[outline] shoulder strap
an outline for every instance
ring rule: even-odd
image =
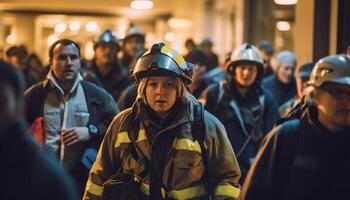
[[[199,102],[193,108],[193,116],[194,118],[192,124],[192,135],[195,140],[197,140],[200,146],[202,154],[204,169],[204,176],[201,178],[203,179],[207,190],[210,195],[211,193],[211,188],[209,185],[210,179],[208,165],[208,157],[207,152],[204,145],[205,139],[204,120],[204,109],[203,105]]]

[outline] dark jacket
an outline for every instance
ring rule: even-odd
[[[94,200],[101,199],[102,189],[102,184],[121,167],[122,172],[135,174],[141,176],[141,182],[140,189],[144,195],[148,196],[154,185],[152,181],[156,179],[161,181],[163,194],[169,198],[178,199],[207,199],[208,195],[203,177],[206,178],[202,150],[197,140],[195,140],[192,134],[191,123],[193,120],[193,106],[197,101],[193,99],[176,106],[171,112],[166,120],[157,120],[149,109],[144,103],[140,102],[116,116],[110,126],[99,151],[98,156],[94,165],[90,172],[90,176],[88,181],[84,198]],[[240,172],[232,148],[228,142],[225,130],[221,123],[213,116],[209,112],[204,112],[204,140],[208,166],[207,167],[209,179],[208,184],[216,199],[234,199],[238,197],[239,193],[239,182]],[[137,138],[135,143],[139,156],[135,157],[128,147],[129,145],[131,136]],[[133,121],[139,123],[139,131],[129,132],[129,126]],[[131,118],[133,112],[137,113],[135,114],[136,121]],[[151,169],[148,168],[149,163],[151,163]]]
[[[102,87],[108,92],[112,95],[115,101],[116,102],[124,89],[130,84],[134,81],[129,77],[129,70],[125,67],[121,66],[117,61],[113,66],[113,67],[112,71],[105,76],[102,76],[99,72],[96,65],[95,61],[94,60],[89,64],[88,65],[87,70],[86,70],[82,73],[85,80],[94,83],[98,86]]]
[[[264,88],[270,91],[277,105],[277,107],[279,107],[286,102],[296,96],[297,92],[296,87],[296,82],[294,78],[293,79],[290,83],[286,84],[279,81],[277,76],[278,75],[274,74],[266,78],[264,78],[262,84]]]
[[[235,152],[242,172],[241,182],[243,182],[245,177],[256,154],[263,138],[272,128],[279,116],[278,110],[269,92],[257,86],[253,86],[243,99],[235,87],[230,85],[225,81],[221,87],[220,84],[211,85],[203,94],[201,98],[205,98],[205,108],[219,119],[225,127],[227,131],[228,137]],[[235,101],[240,113],[238,115],[233,106],[232,101]],[[223,91],[222,97],[218,97],[220,88],[222,87]],[[244,125],[239,122],[241,118]]]
[[[52,200],[77,200],[78,198],[74,187],[71,180],[58,163],[50,158],[40,150],[27,131],[28,128],[24,122],[15,122],[15,123],[7,125],[7,128],[2,128],[0,135],[0,154],[2,155],[0,169],[2,171],[1,180],[0,199],[23,200],[21,199]]]
[[[119,98],[117,102],[118,105],[121,111],[125,110],[126,109],[131,107],[135,101],[137,96],[137,87],[135,83],[133,83],[124,89]]]
[[[111,95],[101,88],[96,86],[93,84],[86,81],[81,81],[87,103],[88,111],[90,114],[88,125],[93,125],[98,128],[98,133],[89,140],[86,145],[86,149],[82,157],[82,161],[88,161],[83,165],[91,166],[95,159],[93,153],[91,149],[97,150],[103,138],[107,128],[109,124],[112,120],[115,115],[119,112],[119,108],[115,103]],[[43,116],[43,112],[46,95],[48,91],[48,79],[37,84],[30,88],[25,92],[26,113],[26,119],[29,124],[32,124],[38,117]]]
[[[241,199],[244,200],[266,199],[279,200],[283,199],[286,200],[296,199],[300,200],[319,199],[343,199],[350,196],[350,187],[348,183],[350,176],[350,133],[350,127],[343,130],[337,133],[332,133],[317,121],[317,111],[315,107],[309,106],[304,112],[301,117],[298,127],[291,128],[295,120],[290,120],[273,129],[266,137],[258,153],[256,160],[248,174],[242,190]]]

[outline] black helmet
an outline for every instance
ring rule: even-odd
[[[116,37],[114,33],[109,29],[107,29],[103,32],[96,38],[94,47],[95,47],[99,44],[104,43],[109,43],[113,44],[118,45],[118,42]]]
[[[154,76],[161,75],[172,75],[176,76],[181,77],[185,84],[188,84],[192,82],[192,78],[194,67],[194,65],[185,61],[183,57],[178,52],[162,43],[159,43],[152,45],[151,49],[144,53],[142,57],[138,59],[135,67],[132,73],[138,83],[144,77]]]

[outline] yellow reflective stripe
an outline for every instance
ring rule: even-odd
[[[198,185],[196,186],[195,186],[180,190],[173,190],[167,193],[170,198],[181,199],[189,199],[202,196],[207,194],[207,192],[205,189],[204,185]]]
[[[201,153],[201,149],[199,144],[197,140],[194,143],[193,141],[189,139],[181,138],[182,139],[177,139],[177,142],[176,140],[173,147],[178,150],[184,150],[195,151],[199,153]]]
[[[138,135],[137,141],[135,142],[141,142],[139,141],[147,140],[148,139],[146,134],[145,129],[140,129]]]
[[[185,65],[185,61],[181,54],[180,54],[176,51],[167,46],[163,46],[161,50],[161,52],[169,56],[175,60],[178,65]]]
[[[181,55],[179,54],[175,57],[174,61],[175,59],[176,63],[180,64],[184,62],[185,62],[185,61]]]
[[[92,183],[90,180],[88,180],[86,186],[86,191],[94,195],[99,197],[102,196],[102,192],[103,190],[102,186]]]
[[[167,54],[171,52],[173,50],[171,48],[165,45],[165,46],[162,47],[161,52],[165,54]]]
[[[115,145],[115,148],[117,148],[123,143],[130,143],[130,138],[129,140],[128,133],[125,131],[121,132],[119,132],[117,138]]]
[[[214,193],[215,196],[225,196],[234,198],[238,198],[240,193],[240,189],[229,184],[225,184],[223,185],[219,185],[215,188]]]
[[[149,193],[150,188],[149,184],[143,183],[142,181],[140,188],[142,193],[146,195],[147,196],[151,195]],[[165,193],[166,193],[164,188],[162,186],[161,190],[161,194],[164,199],[166,197]]]
[[[146,194],[144,195],[149,196],[149,192],[150,186],[147,184],[142,182],[140,188],[143,194]]]
[[[123,143],[129,143],[131,142],[129,136],[128,137],[128,132],[124,131],[123,132],[119,132],[117,138],[115,145],[115,148],[117,148]],[[147,140],[147,136],[145,130],[146,129],[140,129],[139,132],[138,137],[136,141],[137,142],[144,141],[142,140]]]

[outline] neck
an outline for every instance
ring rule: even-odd
[[[239,93],[240,93],[242,97],[245,97],[250,88],[251,87],[248,87],[237,85],[237,89]]]
[[[112,71],[113,65],[109,63],[105,64],[107,63],[103,63],[96,61],[96,66],[99,72],[102,76],[106,76],[108,74]]]

